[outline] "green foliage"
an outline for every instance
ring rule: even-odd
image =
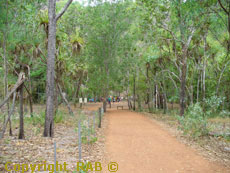
[[[31,124],[35,126],[40,125],[38,126],[43,126],[45,122],[45,112],[41,112],[40,114],[34,114],[33,117],[27,117],[25,118],[25,122],[29,122],[27,123]]]
[[[31,124],[35,126],[39,125],[40,126],[44,126],[45,122],[45,113],[44,111],[38,114],[34,114],[33,117],[25,117],[25,122],[28,122],[26,123]],[[54,118],[54,122],[57,123],[62,123],[64,120],[64,113],[60,111],[58,111]]]
[[[222,110],[219,114],[219,116],[224,118],[229,117],[230,119],[230,111],[226,110]]]
[[[56,114],[54,118],[54,122],[56,123],[60,123],[64,122],[65,118],[66,115],[61,111],[59,109],[58,112]]]
[[[82,143],[86,144],[87,143],[91,143],[91,144],[97,141],[97,137],[92,136],[95,132],[95,131],[92,126],[88,127],[87,120],[86,120],[82,122],[81,125],[81,135]]]
[[[196,104],[189,106],[189,107],[184,117],[178,116],[178,118],[180,125],[179,127],[182,131],[183,129],[184,134],[194,138],[196,139],[200,137],[204,136],[208,134],[207,124],[207,120],[199,103],[196,103]]]
[[[214,95],[215,96],[211,96],[210,98],[205,99],[205,108],[207,111],[206,110],[206,114],[208,117],[212,117],[217,116],[221,109],[221,106],[225,99],[224,97],[218,97]],[[222,112],[222,115],[227,114],[227,112]]]
[[[189,0],[185,1],[153,0],[129,0],[125,1],[119,0],[112,2],[107,1],[95,0],[94,5],[84,6],[75,1],[57,23],[57,48],[55,72],[57,78],[69,100],[79,100],[73,96],[79,86],[79,95],[91,97],[98,97],[107,96],[109,92],[122,93],[132,96],[134,84],[133,80],[135,76],[136,95],[140,97],[136,103],[142,105],[147,99],[147,93],[151,93],[150,100],[154,99],[155,90],[157,85],[159,97],[166,93],[168,102],[179,103],[180,96],[182,55],[184,47],[188,46],[187,55],[186,94],[187,102],[202,101],[202,106],[205,111],[205,116],[201,115],[203,110],[198,114],[194,111],[200,107],[196,105],[189,109],[184,118],[181,118],[185,131],[200,136],[195,127],[205,122],[205,117],[212,117],[217,116],[230,117],[229,93],[230,78],[229,74],[230,58],[227,51],[229,40],[227,16],[215,0],[205,0],[201,1]],[[30,75],[32,86],[33,103],[45,103],[46,96],[45,91],[48,25],[48,13],[46,0],[29,1],[25,0],[15,0],[13,1],[0,1],[0,74],[4,74],[4,42],[6,46],[6,55],[8,63],[8,81],[10,90],[17,80],[17,74],[21,69],[26,71],[18,61],[30,66]],[[26,120],[35,125],[44,125],[44,118],[42,113]],[[64,112],[58,112],[54,120],[56,124],[65,121]],[[0,97],[3,98],[4,92],[4,75],[0,75]],[[57,2],[57,13],[65,6],[66,1]],[[83,127],[85,135],[92,132],[88,127]],[[215,90],[220,79],[219,93]],[[185,45],[191,35],[191,44]],[[149,65],[148,76],[146,66],[147,62]],[[195,28],[194,36],[190,33]],[[223,2],[226,7],[228,2]],[[202,100],[204,95],[206,99]]]

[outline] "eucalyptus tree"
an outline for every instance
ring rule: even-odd
[[[166,47],[166,51],[174,53],[171,55],[169,55],[171,60],[177,69],[178,76],[180,83],[180,115],[184,115],[184,111],[186,103],[185,101],[186,97],[186,88],[188,61],[188,52],[191,46],[193,38],[195,33],[202,29],[202,26],[207,18],[207,16],[201,11],[206,9],[202,2],[194,1],[181,1],[183,0],[165,1],[163,0],[159,1],[155,0],[149,1],[142,0],[141,2],[145,5],[150,17],[148,19],[149,23],[153,26],[152,28],[160,34],[156,37],[164,42],[163,45],[171,45]],[[166,33],[165,36],[163,37],[162,33]]]
[[[54,133],[54,126],[53,122],[54,114],[54,94],[55,80],[54,82],[55,76],[55,63],[56,43],[56,26],[57,22],[60,18],[65,12],[73,0],[68,0],[68,1],[58,14],[56,14],[56,0],[49,0],[48,3],[48,9],[49,23],[48,34],[47,61],[47,71],[46,92],[46,114],[45,118],[44,135],[46,137],[53,137]]]

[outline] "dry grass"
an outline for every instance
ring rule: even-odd
[[[54,156],[54,141],[57,145],[57,161],[60,163],[69,163],[68,168],[70,171],[74,171],[76,167],[76,162],[80,160],[78,160],[78,138],[77,127],[78,121],[80,117],[85,116],[85,120],[90,115],[92,115],[92,111],[85,110],[81,110],[71,105],[74,111],[74,116],[70,116],[66,107],[64,106],[60,106],[59,109],[61,116],[63,116],[59,123],[55,123],[55,134],[54,138],[46,138],[42,137],[43,131],[43,125],[38,122],[34,123],[28,115],[25,116],[24,129],[25,127],[25,140],[18,140],[18,129],[19,124],[18,115],[15,116],[13,122],[13,136],[9,136],[7,131],[5,135],[4,139],[0,140],[0,172],[5,171],[4,167],[6,162],[11,162],[14,164],[21,164],[25,163],[32,164],[41,164],[47,161],[47,164],[53,164]],[[101,129],[96,128],[96,132],[97,140],[95,143],[82,143],[82,157],[83,161],[87,160],[92,162],[98,161],[102,161],[103,157],[104,136],[103,132],[103,128]],[[35,105],[34,107],[35,117],[45,111],[45,105]]]

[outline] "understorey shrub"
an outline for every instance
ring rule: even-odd
[[[180,122],[179,129],[181,129],[184,133],[184,134],[194,138],[198,138],[204,136],[205,136],[208,134],[207,121],[205,114],[203,112],[202,108],[199,103],[197,103],[190,106],[189,107],[184,116],[178,116],[179,124]]]
[[[225,97],[218,97],[214,95],[215,96],[211,96],[211,97],[204,100],[206,113],[206,116],[210,118],[210,117],[214,117],[219,116],[219,114],[221,110],[222,103],[225,101]]]

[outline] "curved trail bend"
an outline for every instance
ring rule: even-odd
[[[119,164],[118,172],[121,173],[160,173],[158,172],[167,173],[230,173],[230,171],[218,164],[208,161],[197,152],[184,144],[180,143],[176,138],[171,135],[156,122],[138,113],[127,111],[129,110],[122,110],[108,109],[105,117],[109,123],[106,132],[106,143],[105,145],[108,161],[113,161]]]

